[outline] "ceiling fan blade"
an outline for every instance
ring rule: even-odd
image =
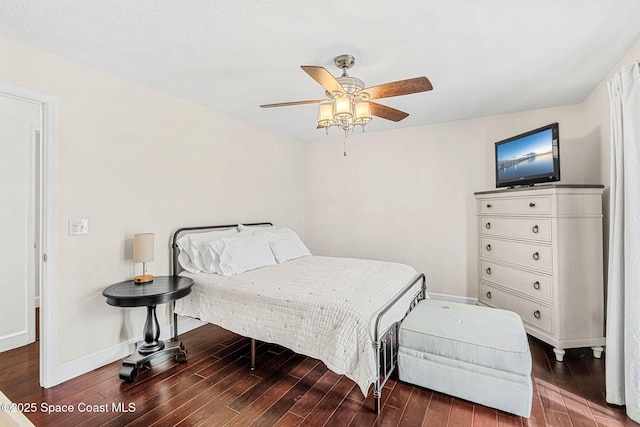
[[[415,78],[397,81],[379,85],[363,89],[359,92],[365,92],[369,94],[371,99],[378,99],[410,94],[432,90],[433,88],[431,83],[425,76]]]
[[[259,106],[262,108],[268,108],[286,106],[300,105],[309,104],[315,104],[320,103],[324,101],[326,101],[326,99],[322,99],[324,100],[316,100],[296,101],[279,103],[269,104],[264,104]]]
[[[396,122],[400,121],[410,115],[405,112],[380,104],[373,102],[369,102],[370,107],[372,115],[389,120]]]
[[[315,80],[327,91],[331,93],[336,92],[340,92],[344,93],[345,91],[341,84],[340,84],[332,74],[323,67],[317,66],[301,66],[302,69],[311,77]]]

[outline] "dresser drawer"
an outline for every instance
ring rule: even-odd
[[[480,219],[480,233],[486,235],[519,238],[541,241],[551,241],[551,220],[548,218],[520,218],[498,217],[482,216]]]
[[[549,303],[552,301],[552,294],[551,290],[552,284],[552,277],[546,274],[524,271],[491,262],[486,260],[482,260],[480,276],[482,280],[491,282]]]
[[[552,272],[552,265],[551,248],[549,245],[503,240],[485,237],[481,237],[481,256],[485,258],[489,258],[520,265],[526,267],[543,270],[548,272]]]
[[[516,296],[493,287],[485,283],[481,283],[480,303],[497,308],[509,310],[516,312],[522,319],[525,323],[547,332],[553,333],[553,316],[551,307],[550,307]]]
[[[483,199],[478,201],[479,204],[478,211],[481,215],[489,214],[504,215],[502,214],[523,215],[549,215],[551,212],[551,202],[549,196],[533,196],[529,197],[498,198],[488,199]]]

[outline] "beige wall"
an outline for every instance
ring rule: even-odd
[[[0,56],[6,59],[0,69],[0,81],[55,95],[59,102],[56,205],[57,268],[56,272],[57,348],[57,365],[100,351],[140,335],[144,321],[144,310],[114,308],[107,305],[100,292],[108,285],[134,276],[134,267],[131,257],[131,238],[136,231],[156,233],[155,261],[147,266],[151,275],[169,274],[169,241],[171,233],[180,226],[264,220],[287,225],[303,233],[302,143],[256,127],[216,112],[125,80],[25,46],[0,37]],[[68,218],[88,218],[90,234],[84,236],[67,236]],[[161,323],[166,323],[165,310],[161,310]]]

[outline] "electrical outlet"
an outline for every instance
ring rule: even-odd
[[[84,235],[89,233],[89,228],[88,219],[69,219],[69,235]]]

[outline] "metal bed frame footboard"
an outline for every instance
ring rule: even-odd
[[[401,290],[397,293],[395,297],[384,306],[376,318],[374,347],[376,355],[376,370],[378,374],[374,386],[373,396],[374,398],[374,410],[376,414],[380,414],[382,389],[386,382],[394,371],[397,364],[398,350],[398,332],[400,324],[404,318],[395,322],[380,336],[380,324],[384,315],[393,306],[408,292],[413,288],[416,283],[422,282],[420,290],[412,298],[405,316],[422,300],[426,298],[426,278],[423,273],[419,273]]]
[[[395,369],[397,364],[398,342],[398,330],[402,319],[395,322],[380,336],[380,324],[384,315],[421,280],[421,289],[414,295],[406,312],[405,317],[426,295],[426,279],[424,273],[419,273],[407,284],[382,308],[377,317],[374,332],[375,336],[374,347],[376,358],[376,368],[377,376],[374,386],[374,410],[376,414],[380,413],[381,393],[383,387]],[[178,262],[179,253],[177,241],[182,234],[189,231],[202,232],[209,230],[234,228],[240,225],[251,226],[273,226],[270,222],[255,223],[185,227],[178,229],[173,235],[171,244],[172,256],[172,273],[175,277],[182,271]],[[256,339],[249,337],[251,341],[251,369],[254,370],[256,365]],[[177,340],[178,333],[177,328],[177,315],[174,311],[173,316],[174,336]]]

